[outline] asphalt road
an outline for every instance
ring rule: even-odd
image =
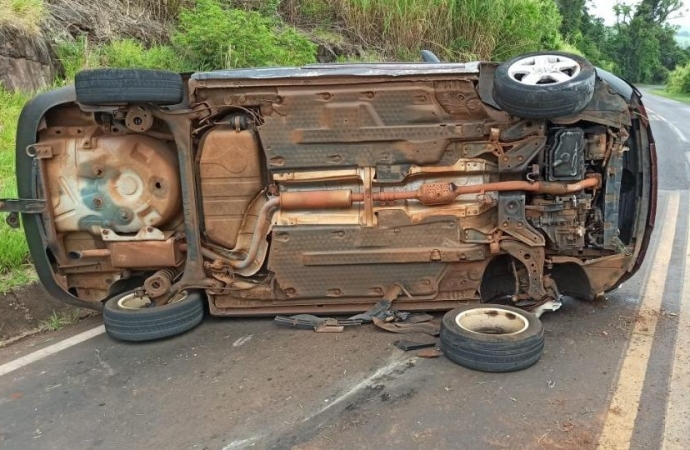
[[[0,449],[136,449],[143,448],[276,449],[541,449],[690,449],[690,285],[687,265],[690,146],[690,106],[646,94],[657,144],[660,176],[658,223],[646,264],[639,274],[605,299],[591,303],[569,300],[559,312],[543,315],[547,345],[541,362],[526,371],[504,374],[489,374],[467,370],[442,358],[422,359],[391,346],[400,337],[365,327],[339,334],[319,334],[275,327],[268,319],[238,320],[208,320],[188,334],[160,342],[132,345],[114,341],[96,330],[91,338],[3,375],[7,364],[100,325],[95,317],[49,338],[40,336],[0,350]]]

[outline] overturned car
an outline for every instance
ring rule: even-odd
[[[20,213],[34,264],[43,286],[56,298],[81,307],[105,308],[104,319],[109,334],[125,340],[145,340],[177,334],[200,323],[206,304],[212,315],[233,316],[320,312],[332,314],[363,311],[386,296],[404,310],[449,310],[463,302],[505,303],[538,313],[558,308],[561,295],[590,298],[617,287],[637,270],[645,253],[654,219],[656,182],[654,143],[638,90],[576,55],[553,52],[524,55],[504,63],[434,63],[338,64],[217,71],[186,76],[162,71],[104,69],[80,72],[74,85],[39,95],[25,107],[19,123],[16,152],[19,199],[2,202],[11,225],[18,225]]]

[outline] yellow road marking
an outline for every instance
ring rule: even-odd
[[[674,356],[665,421],[662,450],[685,450],[690,449],[690,323],[690,260],[690,249],[686,247],[686,260],[682,295],[678,320],[678,327],[674,352]],[[690,227],[688,231],[688,243],[690,247]]]
[[[679,206],[680,192],[671,192],[669,197],[667,210],[663,222],[663,226],[653,262],[631,338],[620,372],[617,386],[607,414],[603,430],[597,447],[602,450],[616,450],[629,448],[636,418],[655,332],[673,247]]]

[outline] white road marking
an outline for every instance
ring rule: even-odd
[[[690,257],[690,247],[686,252],[686,259],[684,272],[683,285],[673,362],[664,428],[662,450],[685,450],[690,449],[690,351],[689,345],[690,341],[690,262],[687,257]],[[690,227],[688,233],[688,242],[690,246]]]
[[[229,450],[236,449],[245,448],[249,446],[253,446],[255,442],[263,436],[256,436],[251,438],[234,441],[222,447],[222,450]]]
[[[253,335],[249,335],[238,338],[232,345],[234,347],[238,347],[243,345],[250,341],[252,339]]]
[[[652,111],[648,108],[646,108],[647,112],[651,114],[650,119],[654,120],[658,120],[662,121],[667,124],[682,142],[687,143],[688,140],[679,128],[674,124],[670,121],[666,119],[662,116]]]
[[[105,333],[105,327],[102,325],[86,331],[44,348],[4,364],[0,366],[0,376],[2,376],[26,366],[49,356],[76,345],[101,334]]]
[[[648,109],[647,108],[648,118],[651,120],[658,121],[662,121],[663,119],[655,113]]]
[[[667,211],[663,221],[663,227],[652,265],[652,270],[646,285],[644,293],[629,345],[619,374],[618,383],[608,411],[598,447],[602,450],[628,449],[630,445],[641,396],[659,314],[672,252],[679,208],[680,192],[674,191],[669,196]]]

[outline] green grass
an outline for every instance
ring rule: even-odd
[[[72,82],[77,72],[83,70],[104,67],[155,69],[162,69],[180,72],[190,71],[194,69],[185,57],[170,46],[156,45],[146,49],[140,42],[130,39],[116,40],[101,46],[95,46],[89,43],[83,35],[76,39],[68,41],[59,41],[56,47],[57,56],[64,68],[65,76],[61,84],[68,84]]]
[[[67,312],[58,313],[54,312],[45,320],[40,323],[40,328],[43,330],[52,331],[56,331],[61,329],[66,326],[71,325],[79,321],[81,314],[81,310],[75,309]]]
[[[46,13],[43,2],[43,0],[0,0],[0,25],[12,26],[20,29],[29,34],[38,34],[40,31],[40,24]]]
[[[21,93],[10,93],[0,88],[0,141],[0,198],[13,198],[17,197],[15,173],[15,140],[17,120],[24,104],[30,99],[32,95]],[[1,214],[0,223],[0,291],[3,292],[12,287],[25,284],[35,278],[29,262],[28,249],[22,230],[10,228],[5,222],[6,214]]]
[[[659,89],[653,89],[649,91],[656,95],[662,96],[668,98],[685,103],[690,104],[690,94],[684,94],[668,92],[667,90]]]

